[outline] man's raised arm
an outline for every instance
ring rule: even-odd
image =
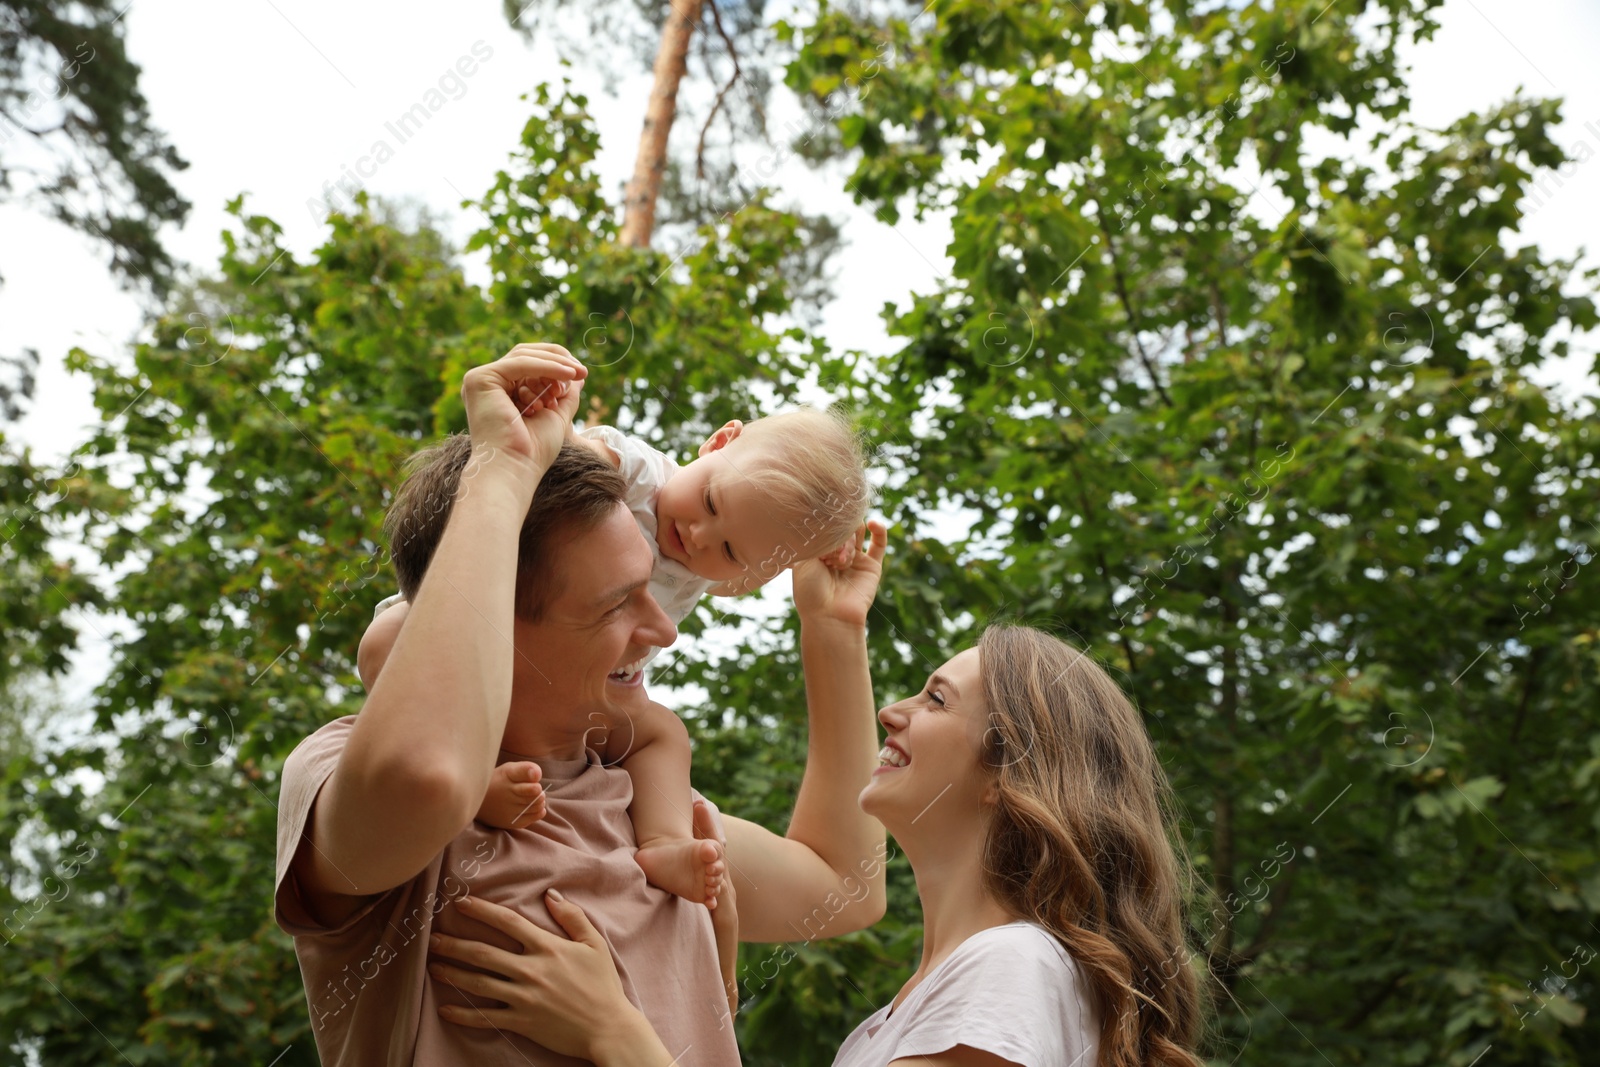
[[[886,907],[885,877],[886,835],[881,823],[862,812],[857,799],[876,765],[877,739],[876,715],[867,658],[865,621],[881,575],[887,528],[874,520],[869,551],[857,551],[851,568],[839,572],[813,560],[794,568],[795,599],[801,618],[801,642],[809,717],[808,758],[787,836],[781,837],[744,819],[726,819],[728,866],[735,880],[741,941],[776,942],[832,937],[869,926],[882,917]]]
[[[296,875],[326,921],[354,907],[354,898],[381,892],[415,877],[472,819],[484,795],[501,744],[511,699],[514,648],[512,643],[519,533],[538,484],[559,450],[573,418],[586,368],[557,345],[519,345],[501,360],[468,371],[462,388],[473,452],[451,501],[449,518],[389,660],[361,712],[336,767],[318,795],[308,833],[293,862]]]

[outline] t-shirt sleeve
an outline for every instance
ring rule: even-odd
[[[964,1045],[991,1053],[1025,1067],[1093,1067],[1097,1045],[1091,996],[1068,953],[1045,931],[1032,926],[997,929],[951,960],[902,1025],[906,1028],[895,1044],[895,1058],[933,1055]],[[891,1014],[884,1027],[895,1027],[898,1019]]]
[[[608,426],[595,426],[580,431],[580,435],[600,440],[619,456],[619,472],[628,485],[628,505],[632,509],[647,505],[652,511],[655,497],[670,478],[677,465],[667,456],[641,440]]]
[[[291,868],[299,846],[312,847],[308,833],[313,805],[320,790],[335,769],[355,723],[355,716],[349,716],[325,725],[301,742],[286,760],[280,780],[274,914],[279,927],[292,936],[310,936],[342,932],[361,920],[382,897],[376,896],[335,927],[322,925],[314,919],[305,905],[299,884]]]

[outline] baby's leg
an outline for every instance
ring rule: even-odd
[[[385,609],[370,623],[361,640],[358,650],[358,673],[365,688],[370,694],[383,667],[397,639],[410,607],[409,603],[402,600]]]
[[[499,764],[492,773],[490,782],[476,817],[477,821],[502,829],[523,829],[543,819],[546,813],[546,800],[543,789],[539,782],[543,774],[538,764],[529,761]]]
[[[687,729],[674,713],[659,704],[650,704],[647,713],[634,716],[631,731],[627,722],[617,724],[607,738],[607,756],[620,762],[632,779],[634,797],[629,809],[639,847],[636,858],[651,884],[714,909],[725,869],[721,848],[714,841],[693,839],[689,774],[691,754]]]

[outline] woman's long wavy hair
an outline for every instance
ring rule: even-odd
[[[997,801],[983,859],[986,886],[1007,909],[1050,930],[1069,951],[1092,991],[1100,1019],[1099,1067],[1195,1067],[1202,1023],[1200,983],[1185,943],[1182,911],[1193,877],[1173,829],[1171,789],[1139,715],[1115,682],[1085,654],[1055,637],[1029,627],[1000,624],[988,626],[979,643],[980,668],[989,721],[980,758],[996,775]]]

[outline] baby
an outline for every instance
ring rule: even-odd
[[[649,591],[675,623],[684,620],[705,593],[730,597],[756,590],[797,561],[816,557],[841,570],[850,566],[870,494],[857,437],[841,417],[813,409],[800,409],[750,422],[729,421],[701,445],[696,460],[682,467],[641,440],[604,425],[568,433],[568,443],[590,449],[622,473],[629,486],[626,503],[656,555]],[[632,779],[634,800],[629,809],[639,847],[636,858],[652,885],[714,908],[722,869],[715,846],[693,838],[690,821],[690,747],[687,729],[672,711],[655,703],[630,722],[601,724],[586,740],[608,765],[619,763]],[[545,816],[539,765],[512,761],[496,767],[477,819],[501,829],[521,829]],[[380,603],[358,652],[358,672],[369,693],[399,633],[409,606],[397,595]],[[614,675],[621,682],[633,681],[659,648]]]

